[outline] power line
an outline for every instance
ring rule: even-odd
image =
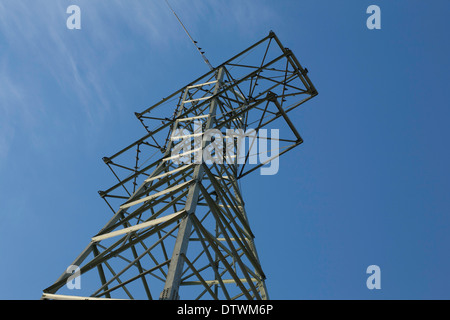
[[[191,41],[194,45],[200,54],[207,65],[209,66],[210,70],[213,70],[214,68],[204,54],[204,51],[200,51],[203,50],[197,45],[197,41],[194,40],[191,36],[187,29],[184,25],[181,20],[175,12],[174,10],[169,3],[168,0],[165,0],[166,3],[169,8],[173,13],[186,33]]]

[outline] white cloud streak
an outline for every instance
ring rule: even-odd
[[[85,130],[105,120],[108,115],[119,108],[120,100],[120,88],[116,88],[113,81],[107,81],[107,71],[114,64],[120,62],[121,55],[127,48],[120,42],[129,40],[124,38],[123,31],[136,37],[136,41],[145,42],[161,51],[170,50],[181,45],[189,46],[184,34],[164,1],[122,0],[76,0],[82,11],[82,30],[76,31],[66,29],[67,7],[75,1],[50,1],[46,0],[24,1],[0,1],[0,49],[2,53],[0,61],[0,160],[7,156],[10,144],[15,136],[18,126],[32,130],[42,116],[51,117],[52,113],[49,107],[52,97],[41,95],[47,84],[43,81],[51,81],[59,87],[61,95],[66,95],[73,105],[79,105],[78,114],[86,119]],[[258,21],[268,21],[274,17],[265,2],[259,0],[258,5],[252,5],[248,2],[233,0],[225,1],[180,1],[170,0],[171,3],[185,22],[198,34],[202,32],[202,28],[229,28],[233,31],[254,32],[258,27]],[[197,24],[198,19],[209,21],[207,26]],[[54,123],[62,120],[53,118]],[[74,115],[75,111],[70,110],[69,114]]]

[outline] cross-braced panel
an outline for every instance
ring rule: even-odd
[[[92,238],[87,246],[72,264],[78,267],[85,284],[77,296],[93,298],[158,299],[268,299],[265,276],[258,257],[238,180],[259,168],[264,169],[271,161],[303,142],[302,138],[289,118],[288,113],[318,94],[304,69],[289,49],[283,47],[272,31],[268,36],[224,63],[142,112],[135,114],[146,130],[145,135],[117,153],[103,160],[118,181],[112,187],[98,192],[112,211],[111,220]],[[73,275],[64,272],[53,285],[44,290],[43,299],[67,298],[66,283]],[[165,114],[170,106],[176,109],[172,115]],[[269,140],[277,142],[267,147]]]

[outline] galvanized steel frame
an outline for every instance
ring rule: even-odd
[[[216,129],[222,132],[226,129],[259,130],[281,122],[284,130],[291,135],[278,141],[285,144],[277,157],[304,142],[287,114],[318,94],[307,74],[291,51],[283,46],[274,32],[227,61],[150,107],[136,115],[148,133],[113,155],[102,159],[119,182],[99,193],[113,212],[112,217],[71,264],[79,266],[82,278],[97,269],[98,285],[93,284],[86,296],[74,299],[126,298],[133,299],[239,299],[268,299],[265,276],[258,257],[238,180],[266,164],[255,164],[230,162],[208,164],[204,162],[183,164],[177,163],[172,151],[177,147],[176,139],[171,139],[177,129],[183,128],[195,134],[195,122],[203,121],[201,130]],[[65,271],[54,284],[44,290],[43,299],[67,299],[71,296],[57,294],[71,277]],[[176,101],[177,105],[174,113],[171,117],[155,111]],[[241,63],[256,50],[262,54],[251,63]],[[201,139],[201,151],[212,142]],[[148,129],[156,122],[162,123],[154,129]],[[257,93],[256,87],[263,88]],[[144,161],[143,154],[149,157]]]

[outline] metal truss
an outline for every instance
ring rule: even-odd
[[[103,228],[98,232],[71,265],[79,266],[82,282],[81,290],[68,290],[65,285],[74,276],[64,272],[54,284],[44,290],[42,299],[223,299],[268,299],[264,273],[257,254],[240,187],[240,179],[303,142],[301,137],[288,116],[289,112],[315,96],[317,92],[301,65],[291,51],[283,46],[275,34],[271,31],[269,35],[209,72],[140,113],[135,114],[147,131],[144,136],[113,155],[102,159],[118,180],[113,186],[99,193],[112,211],[112,216]],[[246,132],[278,128],[284,135],[277,138],[279,150],[265,153],[266,161],[252,164],[252,149],[239,153],[235,137],[230,137],[230,130]],[[222,161],[211,162],[196,158],[201,150],[216,146],[211,154]],[[219,148],[218,139],[206,138],[204,133],[212,131],[227,138],[226,148]],[[175,112],[167,118],[167,109],[176,105]]]

